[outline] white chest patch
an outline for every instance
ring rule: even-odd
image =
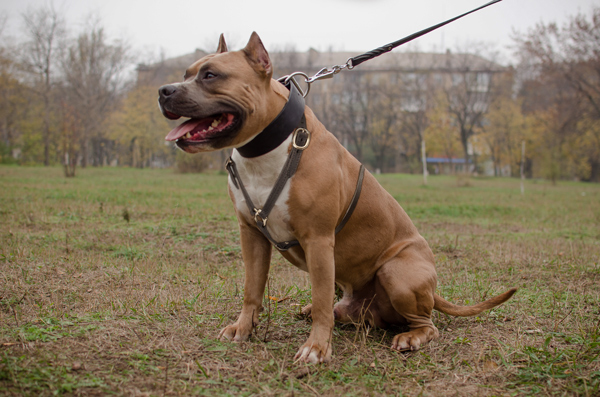
[[[267,200],[287,159],[289,146],[292,138],[290,135],[280,146],[268,153],[254,158],[243,158],[236,149],[233,153],[232,158],[236,165],[240,177],[254,206],[259,209],[263,207]],[[295,239],[289,228],[289,221],[288,200],[291,180],[288,180],[283,189],[268,217],[267,228],[274,240],[278,242],[289,241]],[[235,199],[236,209],[245,216],[248,221],[253,224],[253,214],[251,214],[241,189],[236,188],[229,176],[229,185]]]

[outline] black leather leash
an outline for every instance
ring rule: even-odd
[[[304,77],[304,81],[307,85],[306,91],[301,91],[302,96],[306,97],[309,91],[312,83],[319,80],[331,78],[336,74],[345,69],[350,70],[364,62],[379,56],[428,33],[465,16],[502,1],[503,0],[493,0],[479,7],[455,17],[405,37],[401,39],[385,45],[365,53],[348,59],[345,64],[332,66],[330,71],[326,66],[320,70],[310,78],[306,73],[300,72],[295,72],[287,76],[282,77],[280,80],[286,84],[291,80],[296,84],[292,77],[299,76]]]
[[[247,158],[256,157],[267,153],[280,145],[292,134],[292,148],[280,173],[263,207],[258,209],[253,203],[241,179],[235,163],[230,156],[225,164],[233,183],[236,188],[241,190],[249,210],[253,217],[259,231],[280,251],[285,251],[294,246],[299,245],[297,240],[278,242],[274,240],[267,228],[268,217],[287,182],[296,172],[303,152],[310,144],[310,133],[307,128],[304,113],[304,98],[300,94],[295,84],[289,84],[290,95],[286,104],[278,116],[255,138],[243,147],[236,149],[242,155]],[[335,230],[335,234],[342,230],[352,214],[356,206],[361,193],[365,167],[361,164],[357,186],[349,206],[342,220]]]
[[[428,33],[454,21],[482,9],[499,2],[503,0],[494,0],[475,9],[425,29],[393,42],[373,50],[349,59],[350,64],[353,68],[366,61],[374,58],[388,52],[397,47],[413,40]]]

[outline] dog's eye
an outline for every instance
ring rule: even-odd
[[[212,72],[208,71],[206,72],[205,72],[203,76],[203,80],[209,80],[214,78],[218,76]]]

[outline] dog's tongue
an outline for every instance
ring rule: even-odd
[[[214,119],[212,118],[207,118],[203,119],[191,119],[181,124],[169,132],[169,133],[165,138],[166,141],[174,141],[180,138],[189,132],[196,131],[202,131],[207,129],[212,123]]]

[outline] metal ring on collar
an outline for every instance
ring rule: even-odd
[[[311,135],[309,131],[307,129],[303,128],[298,128],[294,131],[292,139],[292,144],[294,148],[299,150],[303,150],[307,148],[310,142]],[[299,132],[303,132],[307,134],[307,139],[305,143],[301,146],[296,143],[296,136],[297,138]]]
[[[286,85],[291,81],[296,87],[301,95],[305,98],[308,94],[310,90],[310,84],[309,77],[306,73],[300,72],[295,72],[291,74],[280,79],[280,82],[283,78],[283,84]],[[307,84],[306,92],[300,87],[298,83],[294,78],[294,77],[298,75],[304,77],[304,80]]]

